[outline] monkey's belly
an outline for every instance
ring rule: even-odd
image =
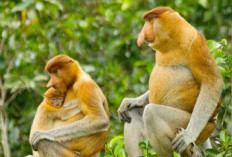
[[[181,66],[162,66],[156,65],[154,68],[150,77],[149,84],[149,102],[151,103],[170,106],[173,107],[190,112],[192,112],[198,96],[199,94],[199,90],[200,86],[194,78],[191,72],[187,67]]]

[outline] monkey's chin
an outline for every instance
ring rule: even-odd
[[[154,42],[148,42],[148,46],[151,47],[153,47],[154,46]]]
[[[150,41],[148,44],[149,48],[150,47],[154,50],[155,50],[154,46],[154,42],[151,43]]]

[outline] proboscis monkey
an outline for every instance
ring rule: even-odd
[[[194,142],[198,145],[202,144],[211,134],[216,126],[214,118],[219,110],[220,105],[217,105],[219,101],[221,93],[224,87],[223,79],[217,66],[209,50],[205,39],[200,32],[183,19],[179,14],[172,9],[167,7],[159,7],[146,12],[143,16],[145,23],[138,37],[137,43],[140,47],[146,40],[150,47],[156,51],[156,63],[149,80],[149,91],[137,98],[125,98],[119,108],[118,111],[120,119],[125,122],[124,132],[126,149],[130,157],[136,157],[142,154],[138,147],[137,143],[147,138],[150,140],[151,145],[157,153],[159,157],[171,157],[174,149],[178,152],[183,152],[190,144]],[[177,127],[185,128],[178,135],[174,135]],[[141,117],[136,107],[145,107]]]
[[[70,119],[74,119],[71,117],[73,117],[79,113],[80,113],[80,110],[79,109],[74,107],[68,108],[61,108],[63,104],[65,96],[65,89],[64,91],[60,91],[53,88],[49,88],[44,94],[45,98],[38,108],[36,114],[35,118],[34,118],[30,133],[30,140],[35,131],[44,130],[48,130],[54,128],[54,124],[56,120],[60,120],[64,121]],[[39,156],[37,152],[33,151],[33,156]]]
[[[45,70],[49,72],[51,78],[48,83],[47,87],[52,87],[56,89],[60,89],[61,82],[67,87],[67,91],[64,103],[63,108],[69,108],[74,106],[78,106],[81,111],[81,119],[79,118],[75,119],[75,116],[65,122],[61,120],[56,120],[55,124],[53,129],[45,131],[36,131],[33,135],[30,141],[31,144],[35,150],[38,150],[40,157],[66,157],[75,157],[79,154],[75,153],[78,151],[82,157],[97,157],[104,148],[104,145],[107,139],[109,130],[109,111],[107,101],[104,95],[101,90],[88,74],[83,71],[78,62],[71,58],[65,55],[59,55],[49,60],[45,68]],[[71,124],[67,124],[67,121],[72,122]]]

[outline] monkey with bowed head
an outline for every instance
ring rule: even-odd
[[[62,107],[55,108],[59,111],[59,117],[52,121],[48,119],[49,124],[47,123],[41,123],[40,118],[52,118],[50,117],[42,116],[54,113],[55,106],[49,110],[41,109],[39,108],[36,114],[35,119],[33,122],[30,138],[30,142],[34,150],[37,151],[40,157],[78,157],[76,156],[85,157],[98,157],[103,149],[109,133],[109,121],[110,115],[106,98],[99,87],[88,74],[84,72],[78,62],[71,58],[65,55],[59,55],[49,60],[45,68],[51,77],[47,85],[47,87],[54,89],[62,93],[65,93],[64,100]],[[54,102],[57,97],[49,97]]]
[[[176,12],[172,9],[167,7],[159,7],[146,12],[143,16],[145,23],[138,37],[137,43],[140,47],[146,40],[150,47],[156,51],[156,63],[149,80],[149,91],[137,98],[124,98],[118,110],[120,119],[125,122],[124,132],[126,149],[130,157],[137,157],[142,153],[138,148],[138,143],[147,138],[150,140],[151,145],[157,153],[159,157],[171,157],[174,150],[183,154],[189,146],[194,143],[200,145],[207,140],[215,128],[215,118],[220,106],[219,101],[221,93],[224,87],[223,79],[217,66],[208,48],[207,43],[202,34],[185,20]],[[180,131],[176,136],[176,128],[185,128]]]

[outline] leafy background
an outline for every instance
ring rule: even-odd
[[[6,139],[9,143],[11,156],[15,157],[24,156],[32,153],[28,140],[30,128],[37,107],[43,99],[43,94],[46,89],[46,83],[49,77],[44,71],[44,66],[49,59],[59,54],[66,54],[79,61],[84,70],[89,73],[102,89],[108,99],[111,112],[111,133],[109,139],[109,143],[114,136],[122,135],[123,125],[118,119],[116,111],[124,97],[135,97],[145,92],[148,88],[148,83],[149,75],[155,63],[154,52],[145,45],[141,49],[136,45],[136,41],[138,34],[142,27],[143,23],[142,17],[143,13],[157,6],[167,6],[171,7],[177,11],[190,23],[202,32],[207,39],[210,48],[222,73],[226,86],[222,94],[222,106],[218,118],[218,126],[212,137],[212,141],[214,144],[214,149],[218,154],[224,150],[218,150],[220,143],[215,142],[220,130],[224,129],[228,130],[228,134],[231,135],[232,126],[231,121],[231,85],[230,81],[231,77],[231,63],[232,61],[230,52],[231,48],[231,21],[232,13],[230,0],[197,0],[195,1],[189,0],[90,0],[6,0],[0,2],[0,87],[1,91],[0,98],[0,131],[1,135],[0,152],[0,157],[3,157],[3,148],[7,146]],[[107,146],[106,154],[114,154],[107,150],[112,148]]]

